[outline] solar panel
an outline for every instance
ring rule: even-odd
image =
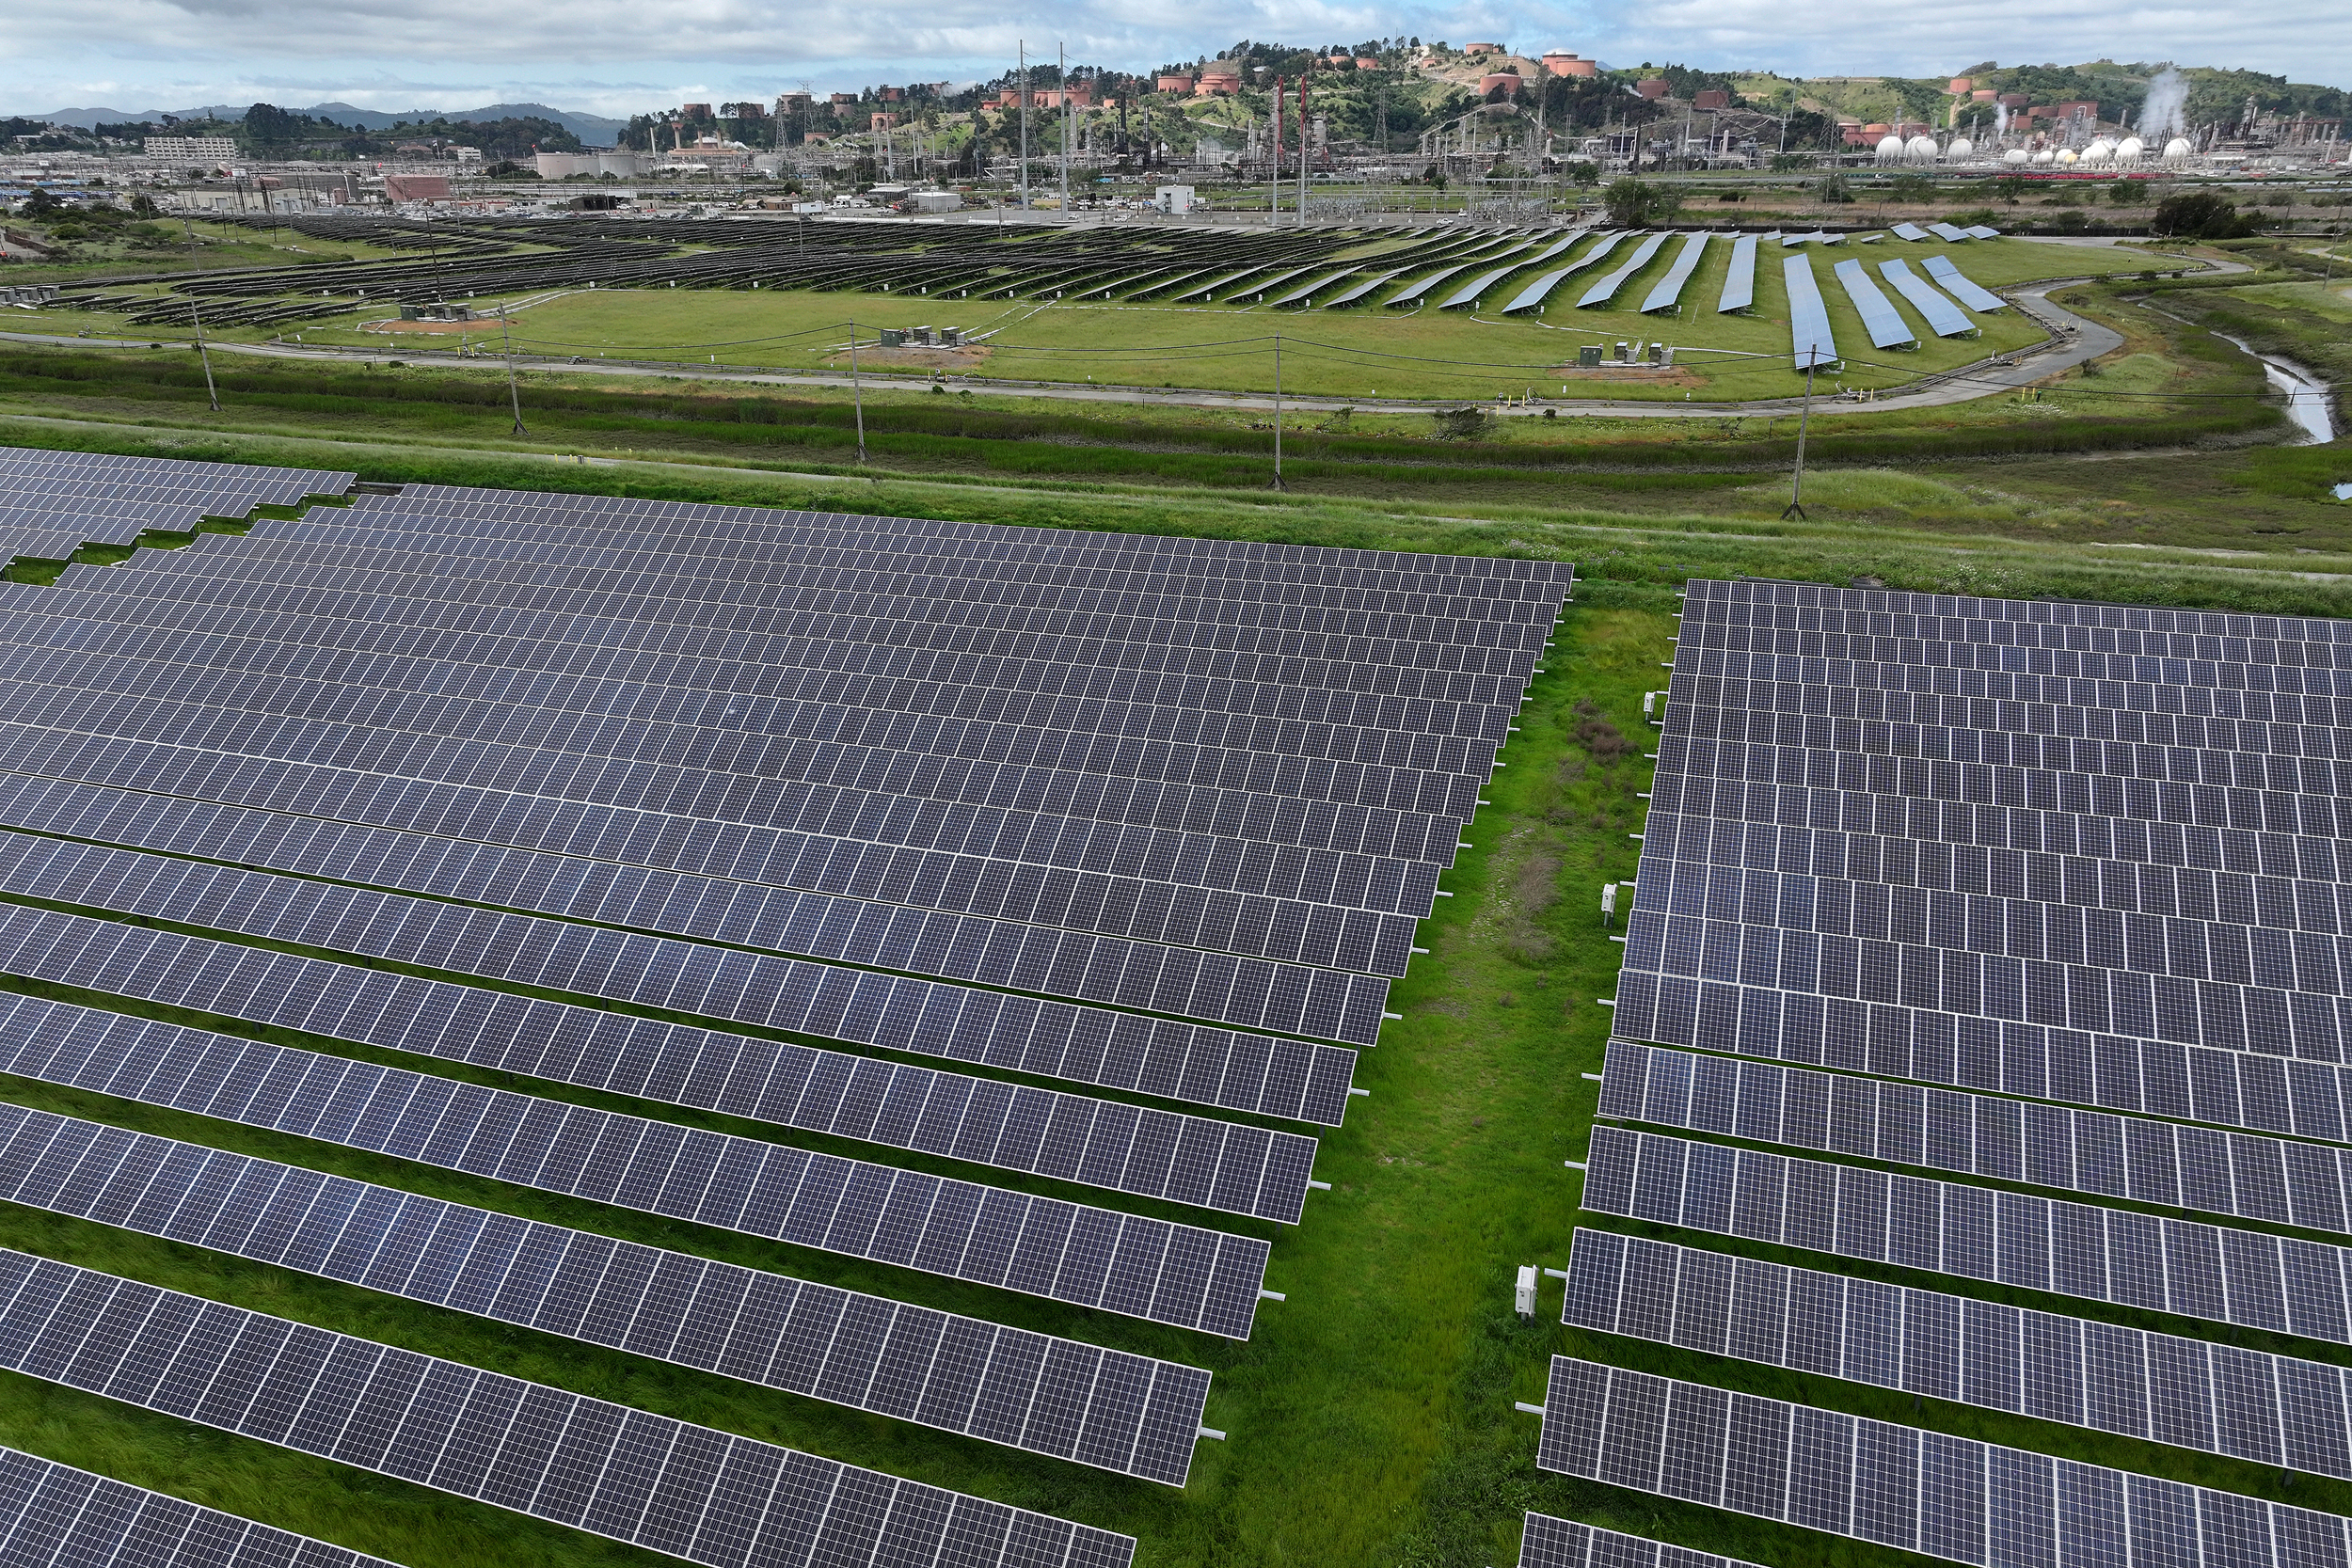
[[[1690,1054],[1612,1041],[1598,1114],[1998,1180],[2338,1233],[2352,1232],[2352,1150],[2093,1111],[2075,1110],[1760,1063]]]
[[[1911,270],[1907,261],[1899,259],[1880,262],[1879,271],[1927,321],[1932,331],[1943,337],[1973,335],[1979,330],[1961,310],[1926,280]]]
[[[1967,232],[1948,223],[1937,222],[1926,226],[1929,232],[1938,238],[1949,242],[1963,241],[1970,237]]]
[[[1670,236],[1668,231],[1662,230],[1641,238],[1632,254],[1614,270],[1593,283],[1577,302],[1579,309],[1603,304],[1612,299],[1625,282],[1650,261]]]
[[[1514,261],[1504,265],[1483,272],[1439,304],[1439,309],[1451,309],[1467,307],[1477,309],[1484,292],[1528,263],[1521,261]]]
[[[19,1451],[0,1446],[0,1549],[10,1562],[54,1568],[397,1568],[385,1560]]]
[[[1784,258],[1784,282],[1791,314],[1791,338],[1794,367],[1801,371],[1810,368],[1833,367],[1839,362],[1829,320],[1808,259],[1801,254]]]
[[[1890,601],[1784,585],[1706,586],[1678,646],[1677,711],[1668,723],[1629,950],[1643,945],[1619,1001],[1623,1034],[2058,1100],[2343,1139],[2336,954],[2336,743],[2331,698],[2224,627],[2105,651],[2090,631],[2108,611],[2085,606],[2081,628],[2035,627],[2036,608],[1902,597],[1900,631]],[[1652,942],[1660,914],[1708,899],[1715,924],[1688,923],[1670,955]],[[1912,755],[1870,755],[1863,731],[1889,724]],[[1722,860],[1736,840],[1741,870],[1686,864]],[[2324,1072],[2227,1056],[2330,1064]]]
[[[1717,308],[1718,314],[1749,310],[1753,306],[1758,235],[1741,234],[1734,239],[1730,261]]]
[[[2311,1473],[2352,1479],[2343,1370],[2334,1366],[2060,1315],[1692,1249],[1585,1227],[1575,1232],[1564,1323],[1939,1399],[1969,1403]],[[2207,1406],[2214,1418],[2192,1426],[2172,1412]],[[1994,1368],[2017,1370],[2015,1378],[1987,1376]]]
[[[1641,309],[1645,313],[1672,308],[1677,303],[1682,290],[1703,258],[1709,235],[1702,230],[1685,235],[1683,245],[1669,269],[1644,301]]]
[[[1860,261],[1849,259],[1837,261],[1833,269],[1837,280],[1861,317],[1876,349],[1916,348],[1917,339],[1886,297],[1867,277]]]
[[[414,1195],[377,1185],[16,1106],[0,1106],[0,1194],[8,1200],[265,1262],[1020,1449],[1182,1487],[1208,1386],[1207,1372],[805,1281]]]
[[[1529,1511],[1524,1518],[1518,1568],[1756,1568],[1751,1564]]]
[[[1927,232],[1915,224],[1905,222],[1893,225],[1889,231],[1896,237],[1907,242],[1922,242],[1930,237]]]
[[[1565,278],[1596,263],[1607,256],[1626,235],[1622,232],[1600,232],[1595,242],[1581,256],[1566,265],[1549,270],[1536,277],[1505,307],[1503,314],[1517,313],[1539,307]]]
[[[115,922],[0,905],[0,965],[12,973],[372,1044],[672,1103],[686,1102],[778,1125],[1294,1224],[1298,1220],[1316,1141],[1291,1134],[749,1037],[731,1036],[564,1004],[122,926]],[[633,960],[627,940],[571,944],[585,964],[621,966]],[[850,1004],[843,987],[832,1005]]]
[[[1987,239],[1999,237],[2001,230],[1989,226],[1978,225],[1969,227],[1962,231],[1969,239]]]
[[[1540,1467],[1965,1563],[2106,1563],[2118,1568],[2274,1568],[2341,1559],[2346,1548],[2344,1518],[2138,1474],[1563,1357],[1553,1357],[1536,1463]],[[2233,1553],[2200,1552],[2195,1522],[2230,1520]],[[2186,1526],[2184,1535],[2167,1537],[2167,1520]]]
[[[505,1091],[64,1004],[0,997],[0,1016],[14,1022],[4,1049],[20,1075],[373,1151],[548,1191],[1233,1338],[1248,1338],[1270,1247],[1264,1242]]]
[[[733,1568],[749,1559],[786,1566],[834,1561],[847,1546],[890,1561],[969,1561],[993,1567],[1127,1568],[1134,1539],[393,1347],[14,1252],[0,1252],[0,1364],[25,1375],[705,1564]]]
[[[2345,1248],[2268,1234],[1707,1144],[1596,1125],[1582,1202],[1593,1211],[2074,1296],[2346,1343]]]
[[[1924,259],[1923,265],[1934,280],[1972,310],[1988,311],[2004,308],[2007,302],[1965,277],[1948,258],[1941,254]]]

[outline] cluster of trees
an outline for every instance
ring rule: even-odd
[[[258,157],[285,158],[370,159],[393,156],[400,146],[425,142],[439,148],[465,146],[479,148],[487,162],[528,158],[534,150],[578,151],[582,146],[575,135],[556,121],[534,116],[503,118],[494,121],[453,120],[443,118],[397,122],[379,131],[343,125],[327,119],[292,112],[269,103],[254,103],[227,134],[232,135],[241,149]],[[205,134],[183,126],[174,128],[175,134]]]

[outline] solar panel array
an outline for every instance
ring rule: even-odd
[[[1962,1296],[1724,1255],[1585,1227],[1574,1239],[1563,1321],[1582,1327],[2186,1448],[2305,1473],[2352,1479],[2344,1370],[2331,1365]]]
[[[1688,586],[1632,902],[1581,1190],[1586,1212],[1792,1248],[1941,1279],[1894,1282],[1585,1227],[1573,1240],[1563,1322],[1584,1330],[2191,1449],[2270,1469],[2352,1480],[2352,1389],[2333,1363],[1986,1298],[2020,1290],[2339,1345],[2352,1344],[2352,1246],[2351,1154],[2352,874],[2336,801],[2352,793],[2337,671],[2352,625],[2288,618],[1923,594],[1746,579]],[[1545,1418],[1544,1467],[1970,1563],[2341,1564],[2344,1520],[1922,1430],[1558,1358]],[[1941,331],[1967,319],[1899,261],[1879,269]],[[1927,272],[1974,309],[1999,306],[1934,256]]]
[[[1914,273],[1905,260],[1894,259],[1878,263],[1880,273],[1922,316],[1937,335],[1947,337],[1973,335],[1979,330],[1963,312],[1926,279]]]
[[[0,1446],[0,1555],[24,1568],[395,1568],[385,1560]]]
[[[1140,1480],[1182,1486],[1212,1393],[1206,1370],[1118,1347],[1122,1318],[1246,1338],[1265,1289],[1268,1241],[1052,1195],[1057,1183],[1290,1226],[1303,1220],[1316,1139],[1254,1118],[1341,1124],[1353,1078],[1540,660],[1574,576],[1563,565],[413,485],[0,593],[0,970],[59,997],[0,993],[0,1073],[792,1244],[809,1274],[845,1258],[1067,1303],[1111,1342],[1036,1333],[812,1277],[752,1269],[75,1117],[0,1104],[0,1196]],[[17,1254],[0,1254],[0,1364],[701,1561],[1126,1565],[1130,1539]],[[0,536],[64,550],[351,491],[352,475],[0,451],[11,495]],[[1019,286],[1051,294],[1296,293],[1319,273],[1297,246],[1236,246],[1226,264],[1122,270],[1076,258]],[[1374,281],[1546,262],[1576,240],[1446,234],[1387,258]],[[1016,1174],[1034,1193],[682,1124],[672,1106]],[[447,1077],[439,1062],[629,1097],[624,1111]],[[303,1032],[325,1053],[131,1015],[133,1006]],[[8,1541],[8,1560],[50,1561],[80,1526],[62,1513]],[[943,254],[924,277],[933,293],[1002,290],[991,272]],[[412,1053],[422,1071],[334,1054],[335,1041]]]
[[[1791,314],[1790,323],[1793,362],[1797,371],[1833,367],[1839,362],[1834,335],[1809,259],[1801,253],[1784,258],[1784,283]],[[1784,245],[1796,243],[1786,239]]]
[[[1718,313],[1744,311],[1753,308],[1758,235],[1741,234],[1734,239],[1730,260],[1717,307]]]
[[[1532,1512],[1525,1514],[1519,1568],[1756,1568],[1752,1564]]]
[[[1602,1115],[1988,1178],[2340,1233],[2352,1231],[2345,1202],[2352,1186],[2352,1149],[2117,1115],[1651,1048],[1616,1041],[1610,1048],[1599,1108]]]
[[[2347,1557],[2346,1519],[2266,1500],[1561,1356],[1552,1358],[1537,1463],[1544,1468],[1971,1565],[2094,1563],[2124,1568],[2333,1568]]]
[[[907,1560],[1122,1568],[1133,1560],[1133,1539],[810,1456],[791,1449],[105,1274],[0,1248],[0,1368],[715,1567],[830,1562],[850,1546]]]
[[[1875,348],[1883,349],[1916,348],[1917,338],[1885,296],[1868,277],[1861,261],[1850,258],[1836,262],[1832,271],[1862,320]]]
[[[760,1271],[750,1270],[239,1154],[0,1104],[0,1197],[716,1373],[1181,1487],[1210,1385],[1207,1372]]]
[[[2006,301],[1964,277],[1948,257],[1939,254],[1925,259],[1923,264],[1934,281],[1960,300],[1962,304],[1974,310],[1988,311],[2004,308]]]

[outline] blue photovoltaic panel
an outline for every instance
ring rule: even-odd
[[[1239,1338],[1248,1336],[1270,1245],[1261,1241],[632,1117],[58,1003],[0,996],[0,1047],[17,1074],[360,1148],[672,1217]]]
[[[2104,1565],[2107,1568],[2319,1568],[2346,1560],[2346,1519],[2249,1497],[1556,1355],[1552,1360],[1537,1457],[1538,1467],[1972,1565]]]
[[[1930,233],[1947,242],[1962,242],[1970,238],[1968,232],[1947,223],[1938,222],[1927,226]]]
[[[0,1193],[7,1200],[263,1262],[900,1419],[1182,1487],[1210,1381],[1207,1372],[794,1278],[423,1196],[293,1165],[0,1103]],[[1027,1424],[989,1418],[990,1406],[1031,1409],[1041,1399],[1058,1409]],[[1083,1429],[1089,1441],[1074,1449],[1062,1438]]]
[[[1574,1231],[1563,1323],[1990,1409],[2352,1481],[2344,1371],[2331,1365],[2053,1313],[1675,1245],[1584,1226]],[[2182,1422],[2181,1409],[2209,1407],[2217,1419]],[[1986,1376],[1993,1368],[2015,1369],[2015,1375]]]
[[[1270,308],[1279,309],[1296,304],[1311,303],[1312,294],[1327,287],[1353,276],[1355,269],[1350,268],[1331,273],[1298,288],[1271,302]]]
[[[1681,291],[1699,263],[1710,236],[1704,230],[1686,235],[1683,246],[1667,272],[1653,289],[1640,309],[1645,313],[1673,308],[1678,300]]]
[[[1129,1568],[1134,1539],[905,1481],[590,1397],[13,1251],[0,1251],[0,1365],[27,1376],[684,1559],[709,1568],[814,1568],[846,1561],[973,1564],[977,1568]]]
[[[1882,291],[1868,277],[1860,260],[1849,259],[1836,261],[1833,272],[1861,317],[1876,349],[1916,348],[1917,339]]]
[[[1935,333],[1943,337],[1969,336],[1979,330],[1963,313],[1924,278],[1912,271],[1905,261],[1898,259],[1881,262],[1878,267],[1883,277],[1918,310]]]
[[[1582,309],[1605,303],[1613,299],[1624,282],[1648,262],[1670,236],[1669,232],[1662,230],[1644,238],[1631,256],[1615,270],[1594,283],[1578,301],[1578,308]]]
[[[1741,234],[1734,240],[1730,261],[1718,306],[1718,313],[1743,311],[1753,308],[1758,235]]]
[[[1518,1568],[1756,1568],[1752,1564],[1529,1511],[1525,1515]]]
[[[1327,309],[1346,308],[1358,303],[1402,274],[1401,269],[1374,275],[1327,300],[1322,308]]]
[[[1938,254],[1925,259],[1923,264],[1934,281],[1957,297],[1968,309],[1981,312],[2003,309],[2007,302],[1964,277],[1947,256]]]
[[[1969,227],[1963,231],[1969,239],[1987,239],[1999,237],[2001,230],[1989,226],[1979,225]]]
[[[1895,237],[1909,242],[1921,242],[1929,238],[1928,234],[1915,224],[1904,222],[1892,226],[1890,231]]]
[[[31,1455],[0,1447],[0,1543],[9,1562],[30,1568],[396,1568],[388,1561]]]
[[[1442,303],[1439,309],[1450,309],[1466,307],[1476,307],[1485,291],[1525,265],[1523,261],[1515,261],[1503,266],[1492,269],[1474,278]]]
[[[1793,366],[1799,371],[1837,365],[1838,356],[1829,318],[1808,259],[1800,253],[1784,259],[1784,280],[1789,307]]]
[[[1597,236],[1594,245],[1581,256],[1568,264],[1542,274],[1531,281],[1505,309],[1504,314],[1516,313],[1540,306],[1563,279],[1592,265],[1606,257],[1627,234],[1620,232],[1604,232]]]

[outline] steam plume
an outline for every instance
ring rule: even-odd
[[[2185,128],[2185,113],[2188,84],[2175,69],[2169,65],[2150,83],[2139,119],[2139,131],[2142,136],[2151,139],[2182,134]]]

